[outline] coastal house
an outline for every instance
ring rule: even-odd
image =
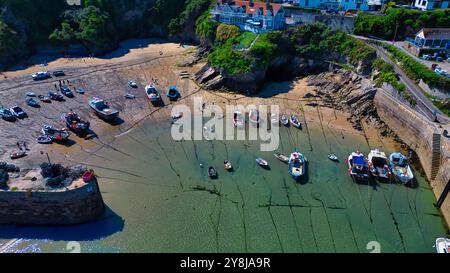
[[[285,25],[285,12],[283,7],[281,4],[273,3],[269,0],[265,2],[259,2],[251,0],[247,1],[227,0],[219,0],[216,6],[212,9],[211,13],[215,21],[227,24],[235,25],[243,30],[258,33],[282,29]]]
[[[450,1],[448,0],[415,0],[414,5],[416,7],[422,10],[442,9],[450,8]]]
[[[428,52],[433,51],[442,51],[444,50],[448,52],[450,49],[450,28],[424,28],[415,35],[414,39],[408,38],[405,43],[405,48],[412,53],[417,56],[421,56],[421,51],[425,50]]]
[[[298,6],[302,8],[312,8],[332,10],[341,10],[345,11],[352,10],[368,11],[379,10],[384,4],[387,0],[294,0],[293,3]]]

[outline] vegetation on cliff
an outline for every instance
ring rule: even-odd
[[[357,65],[361,62],[369,62],[376,57],[375,51],[364,43],[342,32],[333,31],[322,24],[317,23],[289,29],[285,31],[275,31],[257,35],[252,33],[245,32],[237,34],[237,29],[230,30],[230,27],[222,24],[216,28],[216,34],[210,36],[216,38],[211,44],[216,45],[209,57],[210,64],[214,67],[224,69],[229,73],[245,73],[254,70],[261,70],[267,67],[275,56],[290,55],[315,60],[320,59],[331,60],[336,53],[346,57],[351,65]]]
[[[354,31],[356,34],[368,36],[374,36],[388,40],[405,38],[412,35],[422,28],[427,27],[431,28],[436,27],[448,27],[450,24],[450,9],[445,9],[426,11],[422,11],[400,8],[388,7],[384,16],[363,13],[359,13],[356,18]]]
[[[81,6],[69,6],[65,0],[0,0],[0,66],[11,63],[10,59],[17,61],[17,58],[6,58],[4,52],[9,52],[10,56],[17,56],[32,52],[39,46],[51,44],[57,46],[66,46],[73,43],[83,44],[91,53],[102,53],[116,47],[119,40],[135,37],[163,36],[174,35],[186,40],[195,39],[195,21],[216,0],[83,0]],[[22,47],[15,46],[17,41],[21,41]]]

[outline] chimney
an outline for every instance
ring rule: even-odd
[[[249,7],[253,7],[254,5],[253,0],[249,0],[249,4],[248,2]]]
[[[266,9],[269,10],[271,6],[271,4],[270,0],[266,0]]]

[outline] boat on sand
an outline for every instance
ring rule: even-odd
[[[306,172],[306,159],[303,154],[302,154],[298,152],[295,152],[290,155],[288,163],[288,169],[291,176],[296,180],[301,178]]]

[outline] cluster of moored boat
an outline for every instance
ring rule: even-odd
[[[271,124],[275,124],[279,123],[287,127],[291,125],[297,128],[302,129],[302,124],[299,119],[297,115],[293,114],[289,117],[283,113],[279,118],[277,114],[271,114],[270,120]],[[241,111],[235,111],[233,117],[233,123],[236,128],[243,129],[245,126],[245,117]],[[260,113],[257,109],[250,109],[248,116],[250,124],[259,126],[261,122]]]
[[[371,177],[377,178],[383,180],[389,180],[394,179],[406,184],[410,183],[414,178],[412,170],[409,165],[407,157],[402,154],[397,152],[390,154],[389,159],[385,153],[377,149],[373,149],[369,154],[367,158],[359,151],[354,152],[350,154],[346,162],[349,168],[348,171],[350,176],[357,181],[363,181],[367,180]]]

